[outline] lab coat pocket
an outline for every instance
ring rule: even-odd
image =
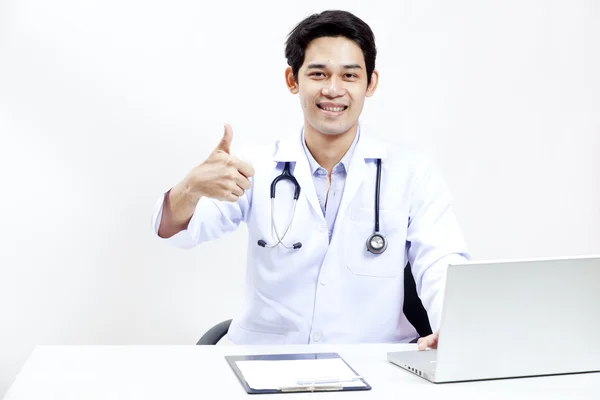
[[[344,252],[346,256],[346,266],[351,273],[358,276],[385,278],[396,278],[402,275],[405,264],[406,232],[407,223],[405,210],[400,209],[381,209],[379,215],[380,227],[379,231],[387,240],[387,249],[381,254],[370,253],[367,249],[367,240],[374,233],[375,221],[373,208],[353,208],[344,235]]]

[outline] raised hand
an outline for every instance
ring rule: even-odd
[[[193,196],[198,198],[203,197],[208,197],[220,200],[234,202],[238,200],[251,186],[249,178],[253,176],[255,172],[253,167],[230,153],[233,136],[231,125],[225,124],[223,136],[215,149],[214,149],[206,160],[192,170],[185,179],[186,191]]]

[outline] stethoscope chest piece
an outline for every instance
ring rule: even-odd
[[[374,254],[381,254],[386,250],[387,246],[387,241],[385,237],[381,234],[375,231],[367,240],[366,245],[368,251]]]

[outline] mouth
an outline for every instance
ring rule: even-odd
[[[325,113],[329,115],[341,115],[348,107],[347,105],[334,103],[317,103],[317,107]]]

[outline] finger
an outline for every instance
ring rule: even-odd
[[[230,192],[229,192],[223,196],[220,200],[230,202],[236,202],[239,200],[239,196],[236,195]]]
[[[432,342],[430,345],[431,348],[436,349],[437,349],[438,344],[439,340],[439,332],[437,332],[433,334]]]
[[[230,192],[238,197],[239,197],[243,196],[245,192],[244,193],[244,189],[243,189],[235,183],[233,183],[230,190],[232,191]]]
[[[439,333],[437,332],[435,333],[430,335],[426,337],[427,347],[433,349],[437,349],[438,342],[439,338]]]
[[[233,164],[234,167],[243,175],[248,178],[254,176],[255,172],[254,168],[249,164],[245,162],[238,158],[234,157]]]
[[[233,138],[233,134],[231,126],[229,124],[225,124],[224,129],[224,134],[216,149],[224,152],[230,154],[231,144]]]
[[[244,190],[247,190],[251,188],[251,181],[240,173],[237,173],[235,179],[236,184],[241,188]]]
[[[246,193],[244,192],[248,189],[245,189],[242,187],[238,185],[239,191],[240,189],[242,194],[239,196],[242,196]]]
[[[432,346],[434,342],[434,338],[433,335],[431,335],[421,338],[417,341],[419,350],[424,350]]]

